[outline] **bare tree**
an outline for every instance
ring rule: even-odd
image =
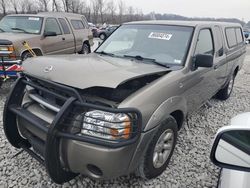
[[[99,6],[97,0],[95,0],[91,2],[92,14],[92,19],[94,23],[97,23],[98,22],[99,12]]]
[[[1,0],[0,3],[0,4],[2,11],[3,15],[6,15],[7,11],[6,13],[7,6],[7,2],[9,2],[5,0]]]
[[[18,4],[19,6],[19,1],[17,0],[10,0],[10,4],[14,10],[17,15],[19,13],[18,9],[19,11],[19,7]]]
[[[48,5],[50,1],[51,0],[38,0],[38,2],[40,6],[42,11],[48,12]]]
[[[123,22],[123,18],[124,12],[126,6],[123,0],[120,0],[118,4],[119,18],[119,22],[122,23]]]
[[[64,9],[65,12],[69,12],[70,8],[70,5],[72,0],[62,0],[63,5]]]
[[[117,5],[115,5],[113,0],[110,0],[107,4],[107,13],[110,17],[110,21],[114,23],[115,21],[116,6]]]
[[[56,11],[56,12],[60,11],[60,7],[58,1],[56,0],[52,0],[52,11]]]

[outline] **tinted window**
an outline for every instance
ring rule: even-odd
[[[215,31],[216,41],[215,39],[217,48],[216,55],[216,56],[220,56],[223,55],[223,39],[222,32],[220,28],[221,27],[215,26]]]
[[[73,28],[77,30],[78,29],[84,29],[85,28],[83,22],[80,20],[71,20],[71,25],[72,23]]]
[[[228,45],[230,48],[237,45],[237,41],[235,32],[235,28],[227,28],[226,31],[226,36]]]
[[[61,31],[60,27],[56,19],[54,18],[48,18],[46,19],[45,28],[45,32],[54,32],[58,35],[62,34]]]
[[[238,44],[243,42],[243,38],[241,29],[240,28],[236,28],[236,36]]]
[[[204,29],[200,31],[197,43],[195,54],[209,54],[213,55],[214,51],[213,46],[213,42],[211,32],[209,29]]]
[[[66,19],[60,18],[59,17],[59,21],[63,30],[64,34],[70,34],[70,30],[66,21],[64,20]]]

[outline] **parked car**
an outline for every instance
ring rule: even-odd
[[[90,53],[90,48],[93,43],[93,37],[86,20],[83,15],[68,13],[55,13],[43,12],[45,13],[31,14],[6,15],[0,22],[0,59],[2,56],[5,66],[6,64],[5,71],[14,64],[20,64],[21,61],[32,56],[31,54],[23,44],[24,41],[28,43],[32,50],[39,56],[53,54],[57,54],[86,53]],[[0,62],[0,77],[4,74],[2,65]],[[16,74],[12,74],[7,71],[8,76],[12,76],[16,77]]]
[[[68,181],[80,173],[96,179],[108,179],[132,173],[147,179],[154,178],[161,174],[166,168],[174,151],[178,133],[186,116],[198,108],[209,99],[214,96],[222,100],[229,98],[233,89],[234,80],[242,66],[246,50],[241,25],[232,23],[164,21],[143,21],[123,24],[92,53],[85,56],[60,56],[29,58],[23,64],[25,70],[15,84],[6,102],[3,117],[3,125],[5,134],[9,141],[14,147],[22,148],[39,161],[44,164],[50,177],[57,183],[62,183]]]
[[[250,43],[250,32],[248,31],[244,31],[244,33],[247,43]]]
[[[104,40],[116,30],[119,26],[113,25],[115,26],[109,26],[103,29],[97,30],[97,34],[101,40]]]
[[[230,126],[224,127],[218,130],[213,146],[211,153],[211,159],[214,163],[216,165],[222,168],[218,183],[218,188],[249,188],[250,182],[250,112],[238,115],[231,120]]]

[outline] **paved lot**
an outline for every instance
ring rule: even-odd
[[[232,96],[228,100],[223,102],[213,99],[210,100],[212,107],[204,106],[188,118],[188,129],[182,129],[179,134],[179,138],[177,146],[168,168],[161,176],[153,180],[147,181],[131,176],[122,177],[114,180],[106,181],[94,181],[84,177],[80,176],[62,186],[57,185],[52,182],[45,172],[45,168],[27,154],[23,153],[15,158],[11,157],[20,151],[12,147],[7,141],[3,133],[2,122],[2,111],[5,99],[10,87],[11,83],[5,83],[2,89],[0,89],[0,176],[0,187],[87,187],[166,187],[181,188],[185,187],[194,188],[216,187],[219,169],[210,162],[209,157],[211,143],[218,128],[227,125],[231,117],[239,113],[250,111],[250,99],[249,95],[250,89],[250,49],[249,47],[244,67],[239,73],[236,79],[235,86]]]

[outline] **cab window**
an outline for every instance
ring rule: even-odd
[[[70,30],[66,21],[64,20],[66,19],[60,18],[58,19],[61,26],[63,30],[64,34],[70,34]]]
[[[85,28],[83,22],[80,20],[71,20],[71,23],[74,29],[76,30],[80,29],[84,29]]]
[[[58,35],[61,35],[62,33],[59,25],[56,19],[54,18],[47,18],[45,23],[45,27],[44,32],[54,32]]]
[[[215,39],[217,48],[216,52],[216,56],[218,57],[223,55],[223,40],[222,31],[220,27],[219,26],[215,26]]]
[[[214,53],[214,47],[213,43],[212,34],[210,29],[202,29],[199,34],[196,47],[195,54],[195,55],[200,54],[209,54],[213,55]]]

